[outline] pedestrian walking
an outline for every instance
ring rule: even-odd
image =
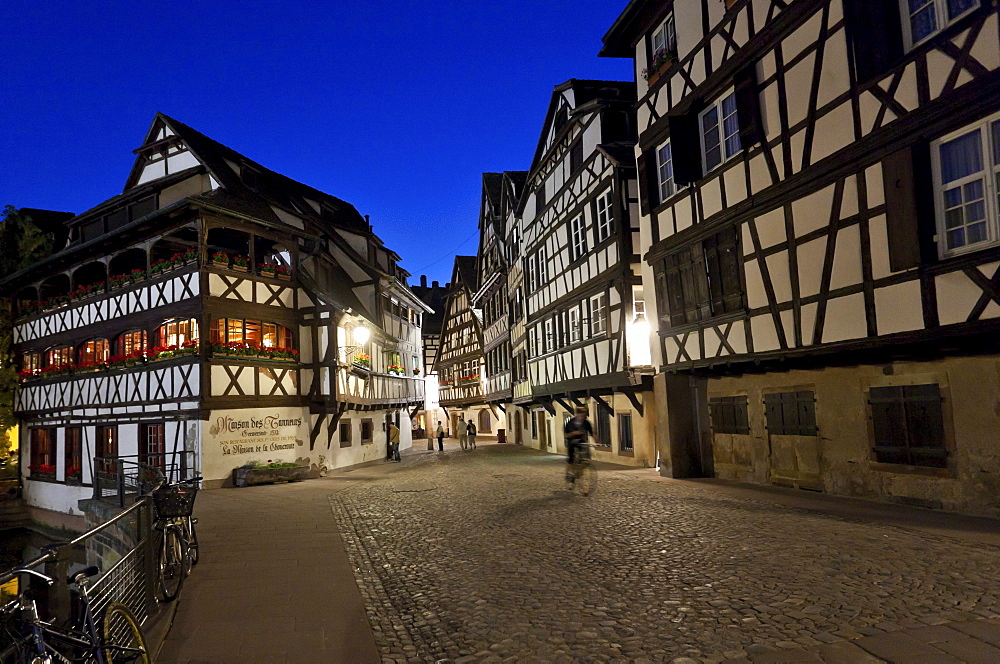
[[[460,445],[463,450],[467,449],[468,441],[468,435],[467,426],[464,425],[464,420],[458,420],[462,424],[458,428],[458,434]]]
[[[470,446],[474,450],[476,447],[476,439],[477,429],[472,419],[470,419],[466,427]]]
[[[443,426],[441,421],[438,421],[438,424],[436,432],[438,444],[438,451],[443,453],[443,440],[445,433]]]
[[[398,427],[393,423],[389,423],[389,439],[391,446],[392,459],[397,462],[401,461],[399,449],[400,439],[400,433]]]
[[[567,481],[573,482],[575,478],[573,470],[574,459],[575,455],[580,453],[581,446],[587,443],[588,436],[594,436],[592,426],[588,419],[588,409],[584,407],[576,407],[574,416],[567,421],[564,428],[565,442],[567,450]]]

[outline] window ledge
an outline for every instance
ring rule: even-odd
[[[902,464],[895,464],[872,461],[869,463],[869,467],[872,471],[911,475],[915,475],[946,479],[955,478],[955,473],[951,468],[949,459],[949,467],[942,468],[938,467],[918,466]]]

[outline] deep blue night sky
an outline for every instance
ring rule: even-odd
[[[61,1],[3,4],[0,15],[3,56],[0,63],[5,99],[0,128],[0,204],[81,212],[121,192],[138,146],[158,110],[170,115],[269,168],[348,201],[371,218],[377,234],[403,257],[403,268],[442,281],[449,280],[453,254],[475,254],[481,172],[528,169],[553,86],[572,78],[633,80],[628,60],[597,58],[602,36],[627,4],[626,0],[495,0],[428,2],[373,1],[200,3],[78,2]]]

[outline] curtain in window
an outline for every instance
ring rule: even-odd
[[[718,109],[717,107],[713,107],[702,116],[704,150],[706,163],[705,164],[706,170],[710,170],[722,162],[722,157],[720,143]]]
[[[658,181],[660,201],[664,201],[674,194],[673,167],[670,143],[666,143],[657,150],[658,176]]]
[[[920,41],[934,32],[937,28],[937,18],[936,13],[935,0],[909,0],[909,7],[912,41],[915,43]],[[951,0],[954,2],[960,2],[963,0]]]
[[[738,120],[736,98],[735,94],[731,94],[722,101],[723,125],[726,159],[740,151],[741,147],[739,132],[739,124]]]
[[[983,172],[982,135],[978,129],[940,145],[940,163],[942,184],[946,185],[943,194],[947,248],[952,249],[984,241],[987,237],[985,201],[985,183],[983,177],[975,177]]]
[[[948,9],[949,17],[952,21],[974,7],[979,5],[979,0],[947,0]]]

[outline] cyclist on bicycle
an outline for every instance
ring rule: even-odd
[[[575,416],[568,420],[564,428],[565,440],[567,451],[567,481],[574,481],[573,465],[575,455],[580,452],[582,445],[586,444],[588,437],[593,435],[593,430],[588,418],[588,411],[586,407],[579,406],[575,410]]]

